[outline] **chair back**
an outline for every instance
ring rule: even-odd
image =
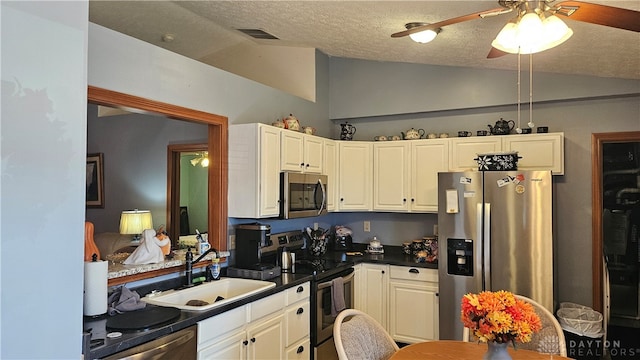
[[[340,360],[368,359],[372,360],[384,360],[389,358],[400,348],[380,324],[367,314],[355,309],[346,309],[339,313],[335,320],[333,329],[334,341],[338,356]]]
[[[557,354],[566,357],[567,354],[565,337],[562,329],[558,321],[552,313],[544,307],[530,298],[520,295],[513,295],[518,299],[528,302],[533,306],[535,312],[540,318],[542,326],[541,330],[533,334],[530,342],[526,343],[517,343],[517,347],[542,353],[551,354]]]

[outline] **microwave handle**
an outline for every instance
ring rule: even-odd
[[[319,178],[317,183],[315,191],[317,192],[318,186],[319,186],[322,192],[322,203],[318,212],[318,215],[320,215],[323,211],[326,205],[326,189],[322,183],[322,182]],[[315,195],[314,198],[315,200]]]

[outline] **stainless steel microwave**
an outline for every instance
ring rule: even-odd
[[[327,180],[327,176],[318,174],[307,174],[288,172],[282,172],[280,176],[280,219],[286,219],[312,217],[322,215],[327,213]]]

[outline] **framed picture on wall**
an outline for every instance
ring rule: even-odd
[[[89,208],[104,208],[103,166],[103,153],[95,153],[93,154],[88,154],[86,162],[86,206]]]

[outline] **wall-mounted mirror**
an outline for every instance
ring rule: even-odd
[[[207,124],[207,148],[209,161],[208,174],[208,199],[207,210],[209,243],[214,247],[222,251],[227,249],[227,174],[226,165],[228,153],[227,143],[228,139],[227,118],[222,116],[151,100],[90,86],[88,90],[88,102],[93,104],[125,109],[135,109],[137,112],[162,115],[168,118],[192,122]],[[164,268],[164,269],[130,275],[109,280],[109,286],[155,277],[161,275],[176,272],[182,269]],[[171,229],[172,211],[167,211],[167,228]],[[169,192],[166,204],[172,204],[172,198]],[[109,194],[104,194],[107,202]]]
[[[168,148],[168,172],[167,185],[168,197],[173,200],[167,203],[171,221],[170,231],[169,235],[173,242],[173,248],[181,248],[190,245],[197,233],[208,233],[208,169],[210,162],[207,144],[170,144]]]

